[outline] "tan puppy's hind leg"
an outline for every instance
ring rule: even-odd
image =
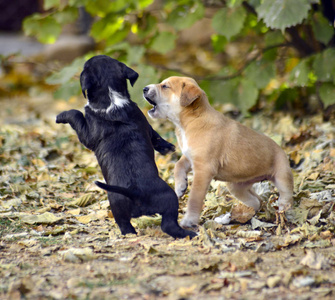
[[[288,170],[288,171],[277,174],[273,182],[274,184],[277,188],[280,196],[278,202],[279,206],[278,210],[279,212],[283,212],[287,210],[292,206],[293,198],[293,176],[290,170]]]
[[[191,168],[191,164],[187,158],[183,155],[177,163],[176,163],[174,171],[175,181],[175,191],[177,195],[178,198],[182,197],[184,194],[186,190],[188,185],[187,178],[187,174],[190,170]]]
[[[252,185],[254,184],[239,183],[235,183],[227,182],[226,184],[228,189],[232,195],[236,196],[235,197],[246,205],[253,208],[256,212],[259,210],[260,206],[260,199],[258,195],[252,190]]]
[[[194,178],[189,198],[187,205],[187,212],[179,224],[183,227],[194,227],[198,225],[199,221],[200,214],[202,210],[205,197],[210,183],[213,178],[210,172],[207,172],[202,169],[201,171],[197,171],[197,169],[194,169]]]

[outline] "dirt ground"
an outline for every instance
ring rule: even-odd
[[[215,222],[215,218],[237,209],[243,214],[245,209],[228,192],[223,183],[213,181],[206,198],[203,214],[196,238],[175,240],[160,230],[160,216],[147,217],[131,220],[139,234],[122,236],[110,212],[106,194],[94,185],[94,180],[103,178],[92,152],[80,145],[76,136],[70,126],[54,124],[56,113],[65,109],[84,106],[84,99],[79,97],[66,102],[53,100],[50,94],[38,91],[30,95],[0,99],[0,279],[0,299],[335,299],[335,216],[334,212],[335,184],[334,165],[335,157],[334,134],[334,119],[324,123],[321,115],[297,119],[282,113],[260,114],[241,120],[244,124],[269,135],[284,148],[290,159],[295,179],[294,207],[287,215],[288,222],[285,228],[275,225],[276,190],[266,182],[255,187],[264,201],[260,212],[243,224],[236,221],[224,226]],[[173,167],[181,153],[178,151],[165,157],[157,154],[157,164],[163,178],[173,187]],[[165,121],[153,123],[153,127],[172,143],[176,144],[172,125]],[[180,219],[183,215],[188,194],[180,201]],[[192,174],[188,179],[192,184]]]

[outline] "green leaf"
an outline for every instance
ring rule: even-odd
[[[61,11],[56,12],[53,16],[56,21],[61,24],[67,24],[76,21],[78,17],[78,9],[75,7],[69,7]]]
[[[237,88],[234,92],[235,96],[236,94],[236,99],[233,103],[240,109],[243,114],[247,114],[248,110],[253,106],[256,104],[258,96],[258,90],[255,86],[252,81],[245,79],[243,79],[238,83]]]
[[[255,8],[255,9],[259,6],[260,6],[262,0],[248,0],[248,4]]]
[[[335,85],[331,83],[323,83],[319,90],[319,93],[322,101],[324,105],[324,108],[326,108],[330,105],[331,105],[335,104]]]
[[[299,96],[297,89],[291,88],[286,88],[288,89],[284,89],[280,94],[275,103],[275,108],[278,109],[282,109],[286,104],[290,102],[294,102]]]
[[[234,7],[241,6],[241,5],[244,0],[227,0],[227,6],[231,8]]]
[[[60,84],[65,84],[71,79],[78,73],[81,72],[81,71],[86,60],[86,57],[81,57],[76,59],[70,64],[70,65],[63,68],[60,72],[54,73],[46,79],[46,83],[53,85]]]
[[[108,37],[106,40],[106,46],[109,46],[120,42],[124,40],[128,35],[130,31],[130,27],[129,24],[124,24],[124,28],[121,29],[116,32]]]
[[[142,58],[145,52],[146,51],[144,46],[130,46],[128,50],[127,62],[129,65],[138,64]]]
[[[54,93],[54,98],[59,99],[69,100],[72,96],[79,95],[81,91],[79,80],[75,80],[74,82],[73,80],[68,82],[67,83],[60,86]]]
[[[58,37],[61,32],[61,27],[52,16],[48,16],[44,17],[38,14],[34,14],[24,20],[23,25],[24,30],[27,35],[34,36],[42,43],[54,43]]]
[[[270,81],[270,80],[276,76],[276,72],[275,63],[274,61],[269,61],[262,59],[261,60],[255,61],[250,64],[246,69],[245,72],[246,78],[247,78],[259,89],[265,88]]]
[[[92,1],[88,1],[86,6],[85,7],[86,11],[92,15],[94,16],[103,17],[112,12],[117,12],[129,6],[129,2],[127,1],[122,0],[112,1],[99,0],[96,0]]]
[[[129,32],[130,28],[125,26],[124,18],[113,14],[108,14],[108,15],[103,18],[102,18],[93,24],[91,30],[91,36],[95,38],[97,41],[108,40],[110,41],[109,45],[121,40],[119,37],[121,33],[122,34],[122,38]],[[126,29],[126,32],[123,32],[123,29]]]
[[[331,39],[334,33],[334,29],[328,21],[321,13],[317,13],[313,15],[312,26],[315,38],[320,42],[326,45],[328,44],[328,43]]]
[[[218,103],[231,103],[238,107],[245,116],[249,109],[256,104],[258,96],[258,90],[255,86],[250,80],[242,78],[235,78],[237,79],[230,80],[226,82],[216,82],[210,83],[211,87],[209,90],[210,95],[213,100]]]
[[[269,27],[275,29],[279,29],[283,31],[287,28],[301,23],[308,15],[308,12],[312,5],[305,0],[271,0],[264,0],[256,9],[259,18],[264,20],[265,24]]]
[[[280,44],[285,42],[285,38],[281,32],[276,30],[277,31],[269,31],[265,36],[265,46],[267,47]]]
[[[129,86],[129,92],[133,101],[137,102],[141,107],[143,107],[148,104],[147,103],[143,98],[143,88],[149,84],[158,83],[159,78],[157,73],[155,69],[153,67],[144,65],[140,65],[134,70],[139,73],[139,77],[134,86],[134,87]]]
[[[244,22],[246,18],[246,13],[243,7],[241,6],[236,8],[223,8],[218,11],[214,16],[212,20],[212,26],[216,32],[226,37],[228,40],[239,33],[243,27]]]
[[[155,17],[150,14],[144,13],[142,17],[139,19],[137,24],[133,24],[133,26],[136,26],[136,32],[133,33],[137,34],[140,39],[145,39],[150,33],[154,31],[154,29],[157,29],[157,21],[156,17]]]
[[[153,3],[155,1],[153,0],[136,0],[135,3],[137,3],[139,7],[139,9],[143,9],[147,7]],[[121,0],[123,1],[125,0]]]
[[[213,48],[216,53],[218,53],[223,52],[225,47],[228,42],[226,38],[227,37],[225,37],[221,35],[214,34],[211,36],[212,46]]]
[[[185,5],[183,6],[179,6],[170,13],[168,17],[167,22],[171,25],[177,30],[181,30],[189,27],[194,24],[198,20],[203,18],[204,12],[204,8],[202,4],[203,3],[197,2],[190,6]]]
[[[44,0],[43,4],[44,10],[48,10],[52,8],[58,8],[60,5],[60,0]]]
[[[176,37],[173,33],[165,31],[164,32],[160,32],[153,40],[151,45],[151,49],[158,52],[162,54],[165,54],[174,49],[175,45],[175,41]]]
[[[84,7],[86,8],[89,2],[93,2],[90,0],[68,0],[68,2],[69,6],[80,7],[86,6]]]
[[[298,65],[293,68],[290,74],[290,80],[297,86],[306,86],[309,82],[309,73],[311,68],[310,67],[310,63],[311,59],[307,58],[309,59],[302,59],[298,64]]]
[[[335,77],[335,49],[331,48],[324,50],[323,52],[316,55],[313,64],[313,68],[317,77],[318,81],[333,81]]]

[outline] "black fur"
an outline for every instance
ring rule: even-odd
[[[160,137],[158,133],[154,131],[139,108],[130,98],[127,88],[127,78],[134,84],[138,76],[136,72],[120,62],[104,55],[100,55],[92,58],[85,63],[80,79],[83,95],[88,98],[88,104],[85,108],[85,117],[79,110],[71,110],[63,112],[57,116],[56,123],[69,123],[76,132],[81,143],[95,153],[106,183],[96,182],[98,186],[108,191],[108,197],[114,217],[123,234],[137,233],[130,222],[131,218],[158,213],[162,215],[162,230],[175,238],[192,237],[196,236],[194,232],[182,229],[177,222],[179,204],[176,194],[169,185],[160,178],[154,159],[154,149],[163,154],[174,151],[175,147]],[[125,105],[117,105],[117,99],[127,100]]]

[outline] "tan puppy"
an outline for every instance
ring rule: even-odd
[[[259,197],[252,189],[253,183],[265,180],[271,180],[275,185],[280,193],[279,204],[279,213],[283,212],[291,206],[293,191],[293,177],[286,154],[272,139],[249,128],[223,115],[210,106],[208,99],[205,93],[192,78],[182,77],[169,77],[159,84],[151,84],[143,89],[144,98],[155,107],[148,112],[151,118],[167,118],[176,125],[176,133],[179,145],[183,154],[175,166],[175,191],[179,198],[185,193],[187,186],[187,173],[192,169],[194,174],[194,178],[187,206],[187,212],[180,224],[184,227],[197,226],[207,190],[212,179],[226,181],[228,189],[236,198],[257,211],[260,207]]]

